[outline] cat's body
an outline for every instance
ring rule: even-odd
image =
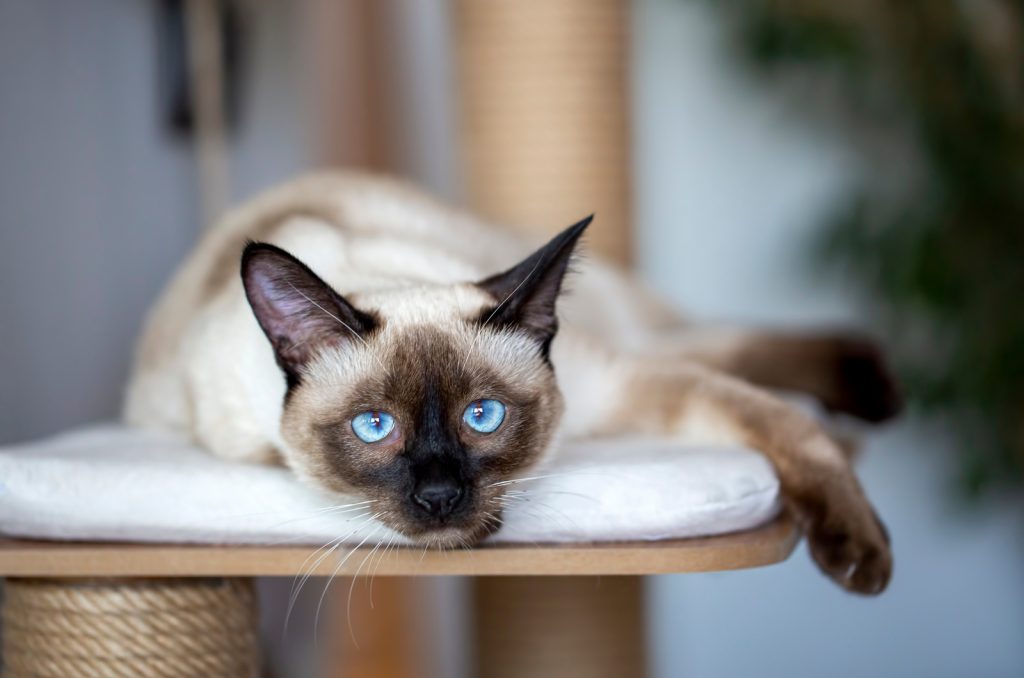
[[[268,344],[245,299],[238,275],[238,260],[247,239],[273,243],[292,253],[350,299],[372,291],[443,286],[481,279],[524,258],[537,244],[439,203],[403,183],[353,172],[310,175],[271,191],[235,211],[206,235],[152,312],[139,348],[137,365],[129,389],[126,413],[129,423],[185,430],[213,454],[238,459],[266,458],[281,445],[279,425],[285,385]],[[564,323],[552,347],[558,372],[572,374],[581,349],[590,350],[595,336],[610,349],[637,349],[654,343],[659,325],[674,326],[682,321],[628,279],[598,261],[587,261],[585,274],[575,276],[558,307]],[[568,377],[560,383],[570,408],[581,404],[579,415],[566,417],[564,424],[582,434],[586,432],[586,402],[594,384]],[[410,313],[421,302],[409,294]]]
[[[311,175],[274,190],[238,209],[207,234],[154,309],[141,342],[125,410],[128,423],[183,431],[214,454],[238,460],[283,460],[306,480],[333,490],[376,493],[373,484],[417,468],[409,488],[445,473],[458,478],[461,523],[434,515],[431,529],[394,498],[410,489],[390,491],[391,521],[406,533],[458,532],[478,538],[495,512],[485,508],[494,495],[488,483],[521,471],[551,449],[559,434],[576,437],[635,432],[671,435],[691,440],[740,443],[762,451],[773,461],[797,515],[806,521],[814,555],[824,569],[850,589],[876,593],[888,579],[891,563],[885,536],[839,448],[809,420],[769,394],[726,372],[767,386],[811,392],[832,407],[873,419],[885,418],[896,404],[877,357],[867,343],[838,337],[814,338],[703,332],[692,328],[626,277],[596,261],[586,259],[558,306],[561,328],[552,313],[568,257],[585,224],[578,225],[503,277],[494,275],[532,252],[523,239],[439,204],[403,184],[362,174]],[[348,419],[362,408],[375,413],[381,401],[395,412],[395,434],[368,446],[351,435]],[[492,437],[466,428],[459,418],[463,407],[500,394],[510,419]],[[249,239],[283,248],[249,247],[239,280],[238,259]],[[304,263],[344,299],[335,295],[287,253]]]

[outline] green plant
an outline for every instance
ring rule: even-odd
[[[1024,487],[1024,47],[1024,3],[993,0],[865,0],[855,3],[820,0],[736,0],[725,9],[737,45],[758,74],[786,84],[807,101],[813,93],[828,92],[842,130],[853,138],[870,171],[863,184],[835,212],[816,251],[822,264],[854,274],[886,330],[913,404],[921,411],[949,423],[958,437],[965,489],[974,494],[1000,486]]]

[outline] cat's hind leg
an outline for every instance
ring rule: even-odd
[[[666,334],[657,342],[655,353],[693,361],[773,390],[798,392],[811,395],[830,411],[848,414],[865,421],[876,423],[893,418],[902,410],[902,395],[879,346],[867,337],[844,331],[796,331],[786,332],[759,330],[689,328]]]

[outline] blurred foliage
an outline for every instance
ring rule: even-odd
[[[802,107],[838,123],[866,163],[868,177],[832,217],[818,251],[826,268],[852,273],[874,304],[913,404],[958,434],[965,490],[974,495],[1002,486],[1024,488],[1024,0],[862,0],[853,4],[831,0],[736,0],[722,6],[737,44],[756,72],[790,89]]]

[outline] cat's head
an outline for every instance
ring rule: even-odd
[[[500,525],[501,498],[506,481],[536,461],[551,444],[564,407],[549,357],[550,346],[557,330],[556,302],[577,241],[591,219],[568,228],[518,265],[483,280],[450,286],[427,287],[342,296],[291,254],[269,244],[249,243],[242,257],[242,280],[253,314],[269,340],[287,385],[281,425],[286,461],[305,479],[334,492],[365,495],[380,520],[409,536],[444,546],[477,541]]]

